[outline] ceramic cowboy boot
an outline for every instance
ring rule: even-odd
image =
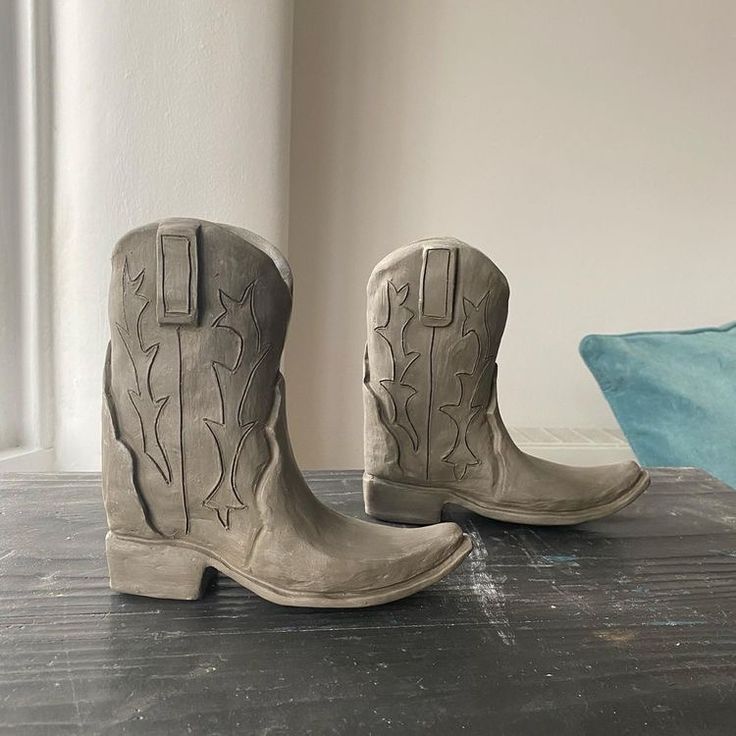
[[[390,528],[346,517],[322,505],[310,492],[293,458],[287,431],[280,361],[292,301],[290,269],[280,253],[253,233],[197,220],[174,219],[136,229],[122,238],[113,252],[109,308],[111,340],[105,365],[103,423],[103,492],[109,527],[106,546],[112,588],[125,593],[190,600],[201,596],[207,578],[216,570],[271,602],[293,606],[356,607],[390,602],[424,588],[453,570],[469,552],[470,542],[453,523],[417,530]]]
[[[648,474],[633,462],[590,468],[570,467],[531,457],[514,446],[500,416],[496,393],[496,358],[507,315],[509,289],[505,277],[484,254],[454,239],[436,239],[417,242],[390,254],[375,267],[368,285],[368,332],[364,376],[365,448],[364,496],[366,512],[377,518],[418,524],[439,521],[444,504],[453,503],[498,520],[534,524],[572,524],[608,515],[630,503],[649,486]]]

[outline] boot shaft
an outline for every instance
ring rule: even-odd
[[[414,243],[387,256],[373,271],[368,286],[365,398],[366,472],[397,477],[408,476],[427,483],[468,479],[489,473],[484,465],[492,461],[489,432],[485,418],[493,393],[496,357],[507,316],[509,289],[505,277],[484,254],[455,239],[436,239]]]
[[[251,234],[198,220],[168,220],[132,231],[121,239],[113,252],[109,307],[111,345],[106,372],[106,396],[116,440],[131,454],[133,483],[150,528],[163,536],[184,536],[198,525],[214,523],[227,530],[237,515],[255,514],[254,490],[270,456],[265,429],[271,410],[291,304],[290,275],[282,256]],[[112,442],[105,440],[106,471],[113,459]]]

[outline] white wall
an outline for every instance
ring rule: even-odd
[[[470,2],[466,0],[313,0],[296,4],[291,179],[290,259],[295,271],[296,299],[287,366],[290,424],[297,454],[305,467],[358,467],[362,464],[360,371],[364,336],[364,285],[374,264],[388,251],[421,236],[450,233],[483,249],[506,273],[512,285],[511,315],[500,358],[500,400],[508,424],[525,427],[614,427],[615,421],[577,354],[578,340],[587,333],[685,327],[735,320],[736,226],[736,4],[730,0],[556,0],[552,2]]]
[[[117,238],[133,227],[167,216],[191,216],[249,227],[284,248],[287,236],[292,0],[58,0],[53,4],[54,68],[53,86],[55,135],[54,264],[55,442],[60,469],[98,469],[101,373],[108,330],[106,311],[110,252]]]

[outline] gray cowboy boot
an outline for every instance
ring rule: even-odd
[[[388,255],[375,268],[368,283],[368,333],[364,373],[365,445],[364,499],[367,513],[379,519],[412,523],[438,522],[445,503],[453,503],[498,520],[532,524],[573,524],[612,514],[634,500],[649,485],[649,475],[633,462],[590,468],[570,467],[531,457],[515,447],[501,419],[496,396],[496,357],[507,316],[509,289],[505,277],[485,255],[455,239],[436,239],[417,242]]]
[[[113,252],[109,308],[111,339],[105,366],[103,421],[103,493],[109,528],[106,546],[112,588],[118,591],[165,598],[192,599],[201,596],[207,578],[216,570],[266,599],[282,605],[332,607],[368,606],[395,600],[426,587],[454,569],[469,552],[470,542],[453,523],[417,530],[391,528],[348,518],[322,505],[310,492],[293,458],[285,419],[283,378],[278,370],[292,302],[290,269],[280,252],[250,232],[196,220],[173,219],[139,228],[124,236]]]

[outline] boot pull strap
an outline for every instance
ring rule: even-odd
[[[420,320],[423,325],[433,327],[444,327],[452,323],[453,317],[455,284],[456,278],[457,249],[453,247],[424,247],[423,254],[419,300]]]
[[[197,297],[198,289],[198,244],[199,222],[190,220],[168,220],[159,225],[156,238],[157,258],[157,317],[159,325],[170,324],[196,324],[198,315]]]

